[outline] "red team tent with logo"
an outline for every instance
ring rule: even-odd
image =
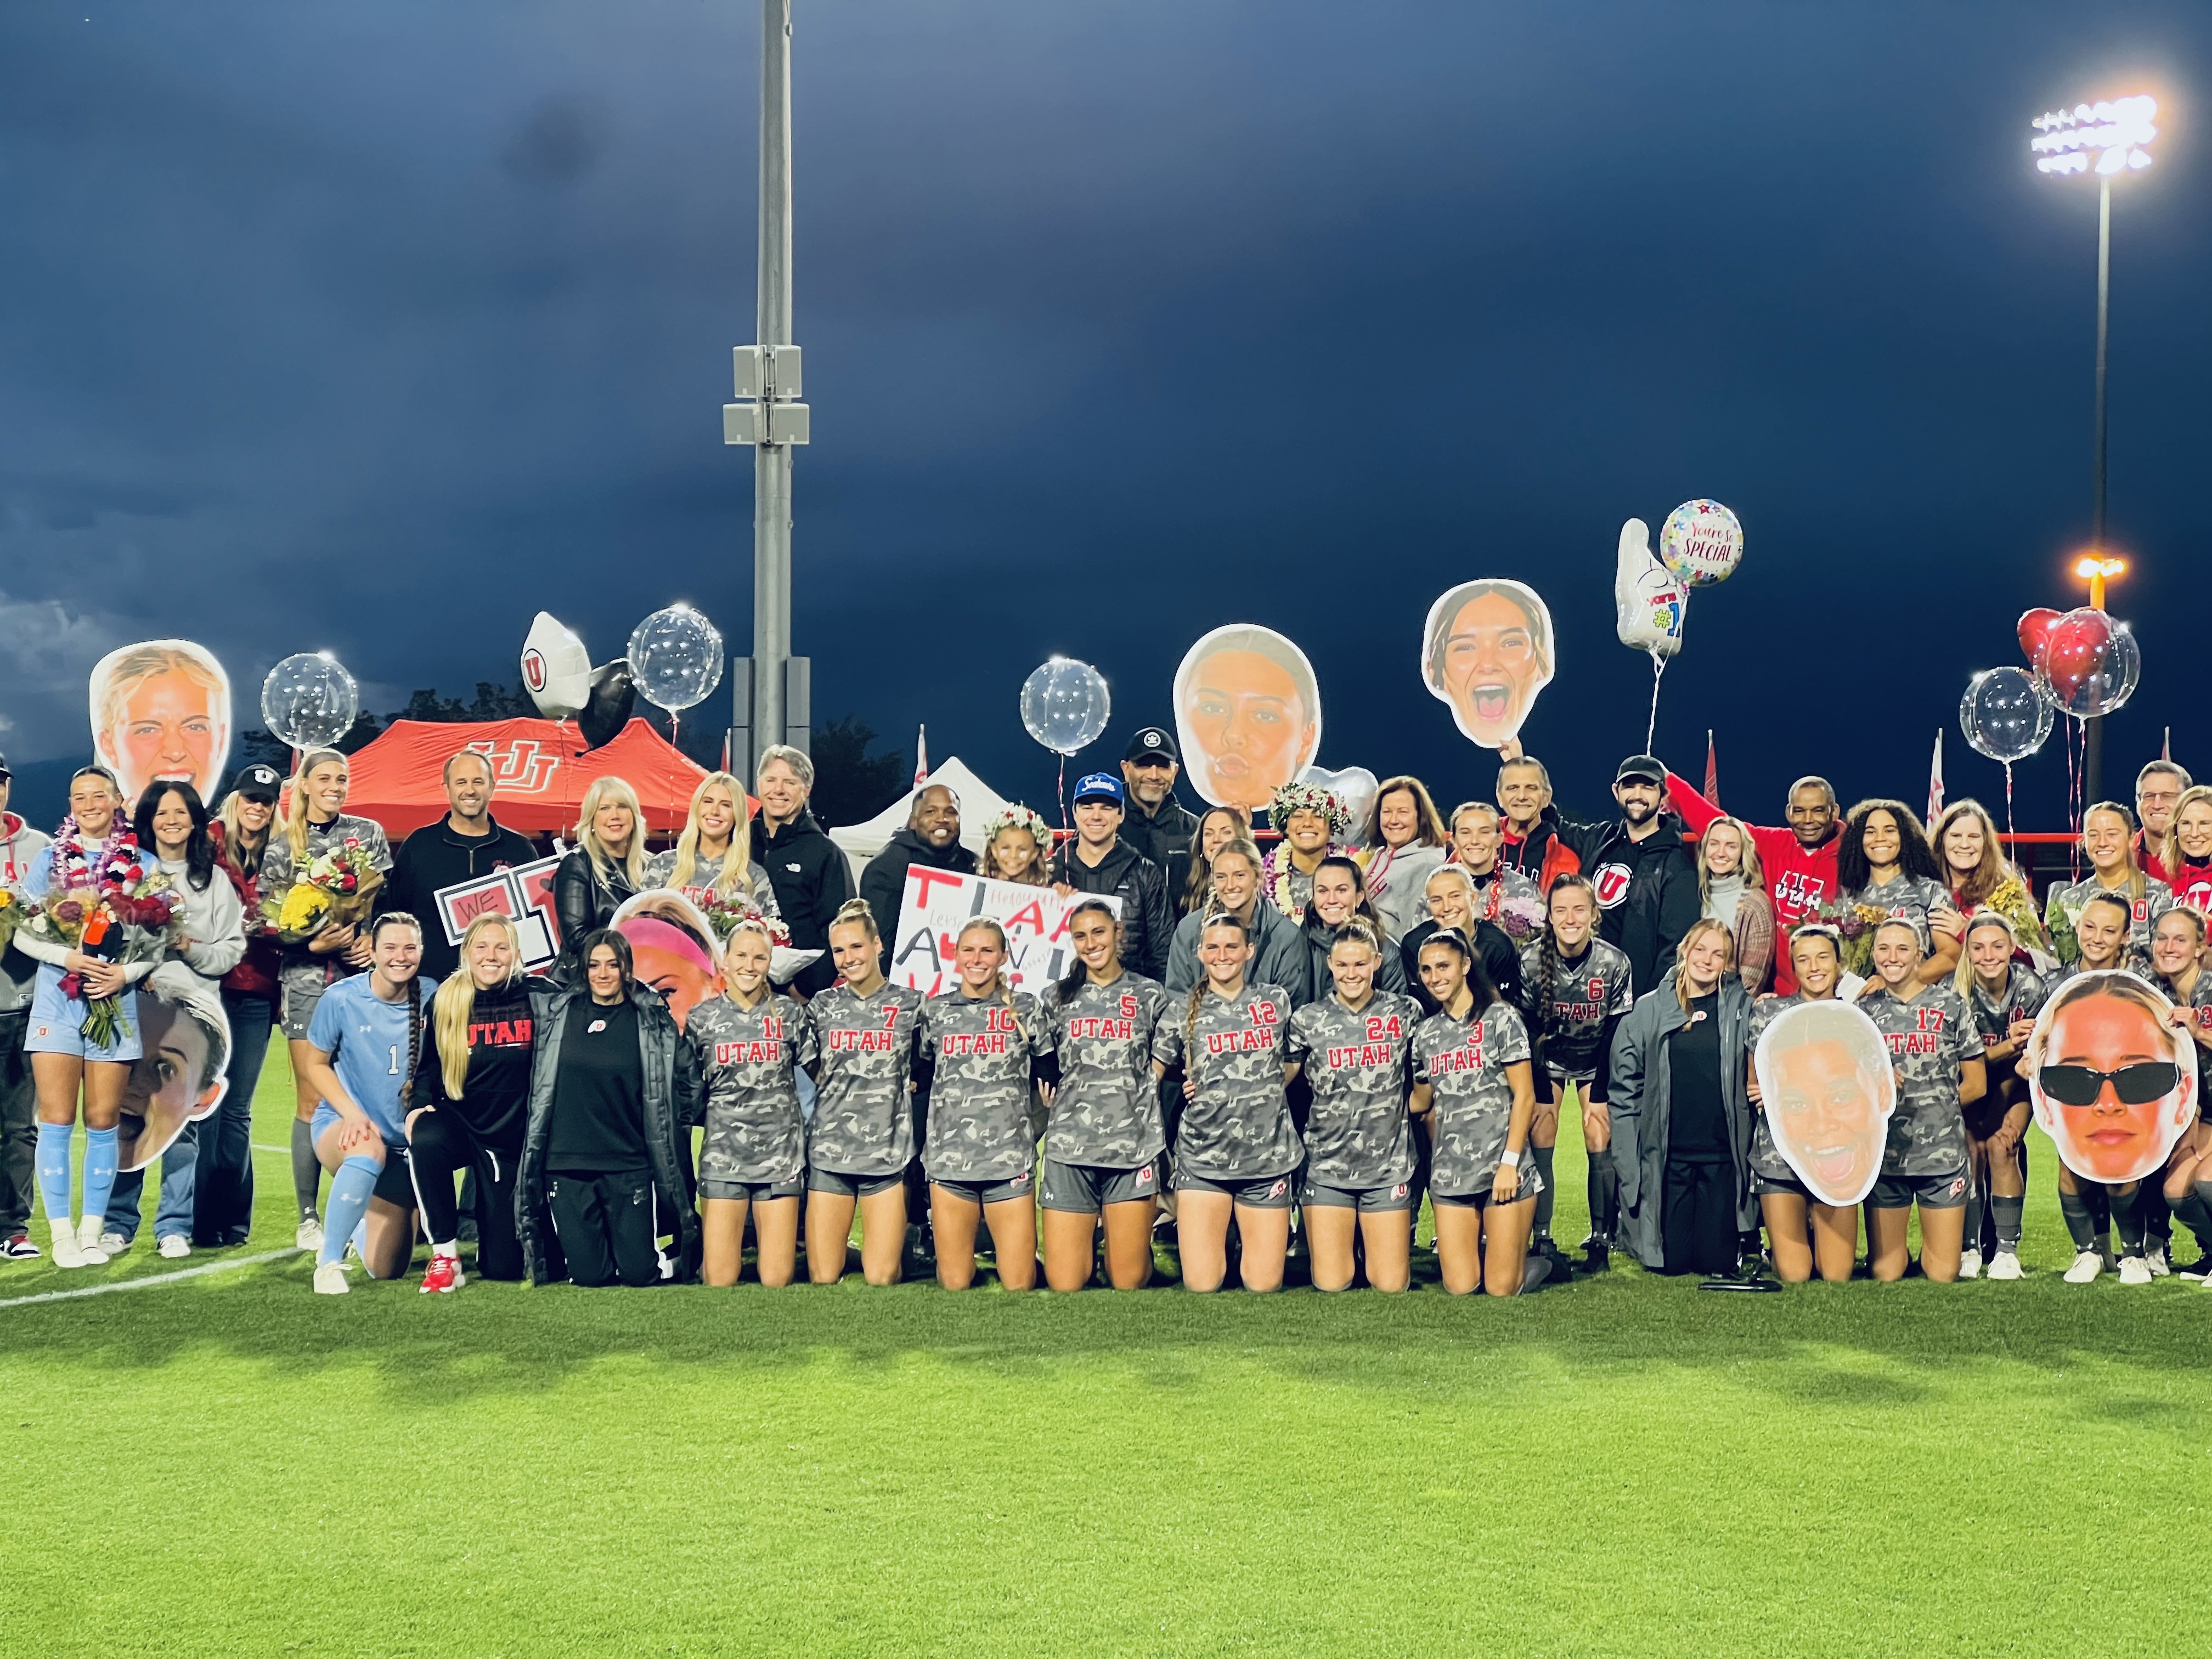
[[[351,757],[348,811],[380,823],[395,848],[407,833],[444,817],[448,809],[441,780],[444,763],[459,748],[473,749],[490,761],[494,780],[493,817],[503,826],[532,836],[556,833],[572,841],[582,796],[594,779],[611,774],[623,778],[637,791],[650,835],[666,838],[682,830],[694,790],[707,773],[640,719],[633,719],[609,744],[587,752],[574,722],[518,718],[489,722],[396,722]]]

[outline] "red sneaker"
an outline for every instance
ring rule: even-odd
[[[434,1254],[420,1287],[422,1293],[449,1293],[459,1288],[465,1281],[457,1256]]]

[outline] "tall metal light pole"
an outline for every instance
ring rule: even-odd
[[[725,444],[751,446],[755,452],[754,632],[752,657],[733,662],[731,763],[751,777],[760,749],[780,742],[806,749],[811,729],[810,660],[791,656],[791,542],[793,448],[810,440],[811,410],[802,401],[801,350],[793,341],[790,68],[791,0],[763,0],[761,74],[757,344],[733,349],[735,402],[723,406]]]
[[[2031,149],[2039,172],[2060,175],[2095,171],[2100,186],[2095,372],[2094,410],[2092,544],[2076,572],[2091,579],[2091,606],[2102,610],[2104,580],[2124,567],[2106,556],[2106,394],[2112,181],[2117,175],[2148,167],[2153,162],[2147,146],[2157,137],[2155,99],[2142,94],[2047,112],[2033,120]],[[2102,799],[2103,736],[2101,716],[2085,721],[2085,798],[2089,803]]]

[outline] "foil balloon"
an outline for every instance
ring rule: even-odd
[[[2016,632],[2024,656],[2031,669],[2039,669],[2042,666],[2048,647],[2051,629],[2060,621],[2062,613],[2050,608],[2034,608],[2023,613],[2016,625]]]
[[[265,679],[261,692],[261,710],[268,730],[289,746],[301,750],[333,745],[350,730],[360,713],[359,690],[352,675],[329,653],[293,654],[275,665]]]
[[[542,714],[555,720],[566,720],[586,707],[591,696],[592,669],[585,647],[574,633],[546,611],[538,612],[524,643],[520,664],[523,686]]]
[[[1243,809],[1248,818],[1270,805],[1274,791],[1314,762],[1321,740],[1322,716],[1316,677],[1303,650],[1283,635],[1258,624],[1236,623],[1212,629],[1193,644],[1178,667],[1172,689],[1179,747],[1194,787],[1210,805]]]
[[[2035,672],[2039,693],[2057,710],[2083,720],[2111,714],[2124,705],[2136,689],[2141,672],[2140,647],[2128,627],[2101,611],[2086,607],[2067,612],[2049,628],[2045,650]]]
[[[1091,665],[1055,655],[1029,674],[1020,690],[1019,707],[1024,729],[1041,745],[1064,757],[1071,757],[1098,738],[1110,719],[1110,698],[1105,678]]]
[[[1698,498],[1681,504],[1670,514],[1662,527],[1660,557],[1668,568],[1693,587],[1719,583],[1735,572],[1743,556],[1743,531],[1735,514],[1718,501]]]
[[[677,714],[702,702],[720,683],[726,665],[722,637],[708,619],[689,605],[679,603],[649,615],[637,624],[629,639],[626,657],[638,692],[660,708]]]
[[[117,776],[125,804],[135,803],[148,783],[158,779],[190,781],[204,801],[213,802],[228,752],[233,727],[232,692],[228,675],[210,652],[191,641],[171,639],[140,642],[109,653],[94,666],[89,682],[90,718],[94,756]]]
[[[1428,613],[1424,629],[1422,673],[1431,694],[1449,706],[1461,732],[1480,746],[1496,750],[1515,737],[1556,671],[1556,639],[1547,607],[1534,590],[1515,580],[1488,577],[1461,583],[1437,597]]]
[[[578,716],[578,728],[588,750],[604,747],[625,728],[633,714],[637,692],[629,661],[619,658],[592,672],[588,699]]]
[[[2052,1140],[2069,1170],[2090,1182],[2117,1185],[2146,1179],[2163,1168],[2178,1139],[2196,1119],[2199,1056],[2189,1030],[2171,1024],[2175,1005],[2143,979],[2124,971],[2092,970],[2068,981],[2045,1001],[2027,1042],[2024,1062],[2034,1119]]]
[[[1687,591],[1684,582],[1662,565],[1650,551],[1648,526],[1641,520],[1631,519],[1624,525],[1618,542],[1614,588],[1617,636],[1623,644],[1661,658],[1672,656],[1680,649],[1686,617]]]
[[[2008,764],[2037,753],[2049,735],[2054,720],[2051,705],[2043,697],[2033,678],[2019,667],[2006,666],[1983,672],[1973,677],[1962,697],[1960,710],[1960,728],[1972,750],[1986,757]]]
[[[1310,765],[1300,773],[1299,781],[1326,790],[1334,795],[1357,832],[1370,820],[1381,782],[1370,769],[1357,766],[1336,771]]]

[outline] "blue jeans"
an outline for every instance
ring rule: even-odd
[[[174,1235],[190,1237],[192,1224],[200,1123],[185,1123],[177,1139],[160,1158],[161,1174],[155,1220],[156,1239]],[[107,1209],[104,1231],[118,1233],[127,1240],[135,1240],[142,1219],[143,1170],[118,1174]]]
[[[229,1024],[233,1047],[228,1069],[228,1088],[218,1111],[200,1124],[200,1156],[191,1229],[195,1245],[209,1248],[238,1245],[247,1242],[254,1198],[253,1158],[251,1138],[252,1106],[268,1050],[276,1011],[274,998],[224,989],[221,995]]]

